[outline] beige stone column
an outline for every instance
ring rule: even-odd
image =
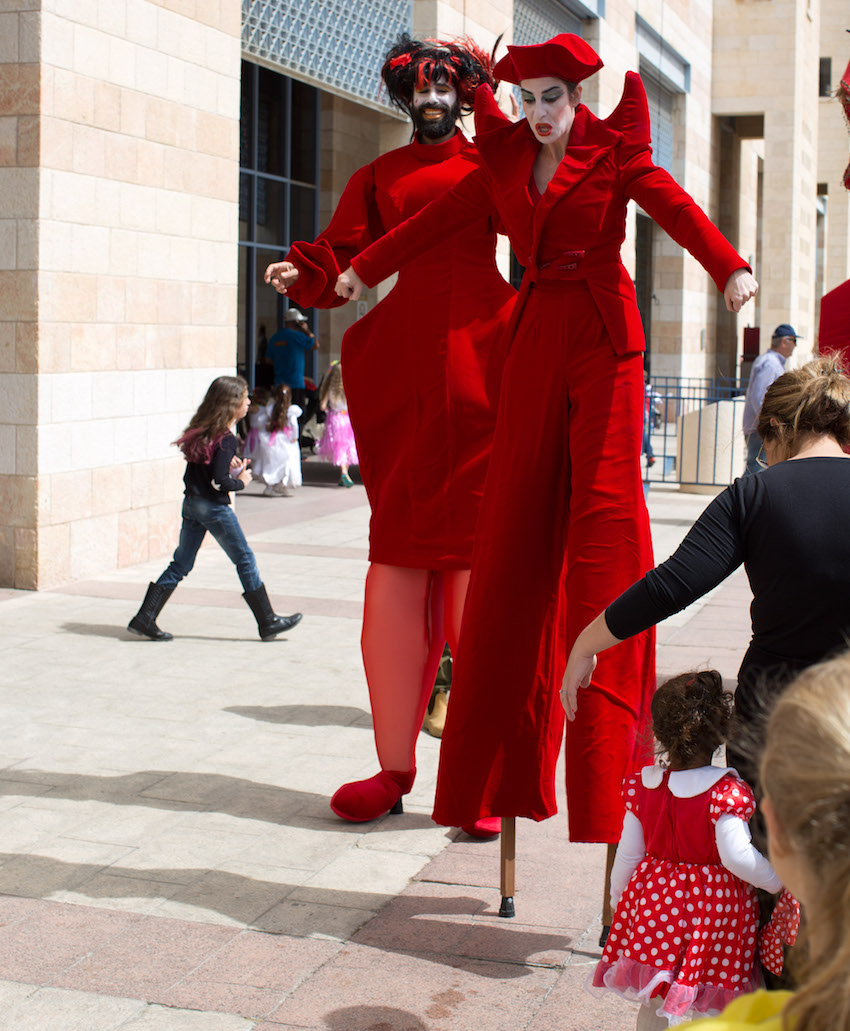
[[[850,158],[850,140],[840,104],[835,97],[825,97],[818,100],[818,131],[819,135],[817,180],[827,187],[826,246],[824,274],[824,292],[829,291],[850,278],[850,192],[843,187],[843,175]],[[844,30],[850,27],[850,17],[846,0],[822,0],[821,13],[821,40],[820,57],[831,58],[831,89],[836,89],[850,57],[850,36]]]
[[[13,477],[14,558],[9,525],[0,528],[2,583],[27,588],[44,587],[163,555],[175,545],[183,464],[169,443],[178,435],[214,376],[234,370],[236,320],[240,6],[237,0],[208,4],[169,0],[19,1],[17,14],[18,61],[10,66],[18,81],[16,165],[20,188],[0,191],[18,226],[16,268],[4,274],[18,300],[16,308],[3,304],[3,317],[15,322],[15,375],[4,380],[0,420],[7,420],[12,399],[17,447]],[[37,144],[26,139],[35,126]]]
[[[814,332],[815,247],[818,131],[817,80],[819,52],[819,4],[812,0],[771,0],[769,14],[764,4],[742,4],[734,0],[717,0],[714,6],[714,52],[713,110],[716,115],[748,119],[763,116],[764,155],[762,185],[761,264],[757,272],[760,283],[760,313],[762,349],[769,347],[770,334],[777,324],[789,321],[807,340],[802,346],[810,350]]]

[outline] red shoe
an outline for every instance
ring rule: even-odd
[[[464,832],[472,837],[482,839],[492,838],[498,836],[501,831],[501,819],[498,817],[485,817],[477,820],[471,824],[465,825],[461,828]]]
[[[416,774],[415,766],[412,770],[404,772],[382,770],[376,775],[367,779],[345,784],[338,789],[330,801],[330,807],[337,816],[352,822],[364,822],[374,820],[388,812],[395,814],[403,812],[401,798],[411,790]]]

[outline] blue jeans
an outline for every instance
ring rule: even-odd
[[[254,555],[247,541],[231,506],[217,503],[202,497],[186,495],[182,510],[182,523],[178,545],[170,564],[157,581],[157,585],[173,589],[191,571],[205,535],[208,530],[235,565],[245,593],[256,590],[262,583]]]
[[[757,458],[761,455],[763,461],[765,457],[761,454],[763,442],[758,433],[755,432],[751,434],[745,434],[745,438],[747,451],[745,472],[744,475],[754,475],[761,471],[763,467],[758,464]]]

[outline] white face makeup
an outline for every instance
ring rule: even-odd
[[[414,89],[412,99],[413,117],[416,128],[427,138],[441,137],[454,131],[458,100],[456,89],[445,80],[439,81],[432,80],[420,90]]]
[[[522,80],[520,84],[524,114],[536,139],[543,144],[552,144],[567,137],[573,124],[575,113],[575,106],[580,99],[581,87],[577,87],[571,98],[566,83],[554,77],[542,77]]]

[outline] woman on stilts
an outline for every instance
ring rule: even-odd
[[[496,78],[521,85],[525,119],[512,124],[499,110],[487,85],[476,95],[476,143],[483,166],[439,200],[356,256],[336,285],[339,295],[353,298],[438,242],[448,251],[447,232],[461,233],[485,212],[499,217],[526,272],[510,325],[493,452],[476,535],[471,578],[443,741],[434,819],[450,826],[487,816],[547,818],[556,812],[554,772],[564,728],[558,693],[570,645],[589,619],[654,564],[639,467],[644,407],[643,334],[632,280],[620,259],[628,200],[634,199],[708,270],[734,312],[758,290],[750,269],[692,199],[651,158],[649,112],[640,77],[628,72],[621,102],[607,119],[597,119],[581,102],[581,82],[603,66],[596,52],[578,36],[564,33],[541,45],[512,47],[495,69]],[[653,633],[648,631],[604,654],[577,719],[567,727],[567,794],[572,841],[616,843],[623,823],[622,782],[649,760],[644,730],[655,681]],[[542,386],[533,412],[528,412],[529,369]]]

